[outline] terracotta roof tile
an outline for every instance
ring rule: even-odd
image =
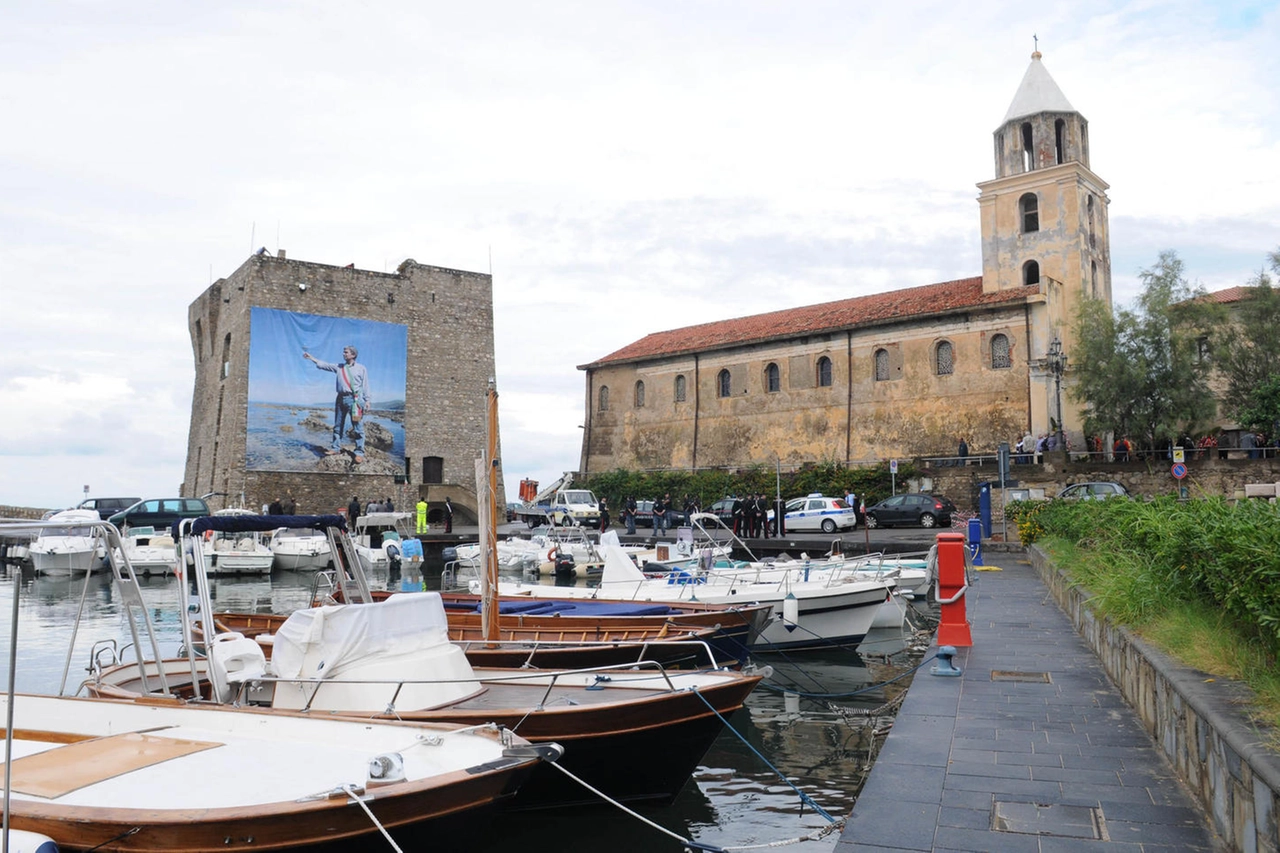
[[[579,369],[711,350],[732,346],[868,326],[899,319],[937,315],[969,308],[1022,303],[1030,293],[1040,293],[1038,288],[983,294],[981,276],[952,281],[691,326],[650,334],[589,364],[579,365]]]
[[[1249,297],[1249,292],[1250,288],[1242,286],[1235,286],[1222,290],[1208,293],[1204,298],[1210,302],[1222,304],[1228,304],[1238,302]]]

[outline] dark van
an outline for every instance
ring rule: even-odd
[[[122,531],[127,527],[154,526],[158,531],[168,529],[176,520],[206,516],[211,514],[205,500],[198,498],[166,498],[140,500],[122,511],[110,516],[108,520]]]
[[[75,508],[80,509],[89,509],[96,510],[102,519],[107,520],[111,516],[128,508],[142,499],[137,497],[101,497],[99,498],[88,498],[79,503]]]

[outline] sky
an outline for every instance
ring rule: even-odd
[[[1113,289],[1118,304],[1136,296],[1139,275],[1165,248],[1179,252],[1190,279],[1212,290],[1248,283],[1280,243],[1280,3],[1272,2],[820,2],[666,2],[322,2],[172,2],[5,0],[0,18],[0,332],[7,347],[0,363],[0,504],[57,508],[91,495],[172,496],[183,478],[194,371],[186,308],[215,279],[229,275],[259,246],[302,260],[393,272],[402,260],[493,274],[496,352],[504,472],[510,494],[525,476],[547,483],[580,463],[585,364],[653,331],[981,274],[977,183],[994,178],[993,139],[1038,41],[1045,67],[1090,126],[1091,169],[1109,184]]]

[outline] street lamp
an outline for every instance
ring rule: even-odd
[[[1063,351],[1061,340],[1056,335],[1049,346],[1046,358],[1046,366],[1053,373],[1055,381],[1055,394],[1057,414],[1057,450],[1066,451],[1061,394],[1061,383],[1062,377],[1067,368],[1068,356]]]

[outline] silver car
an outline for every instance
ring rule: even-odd
[[[1115,497],[1127,497],[1129,493],[1122,484],[1115,482],[1086,482],[1072,485],[1062,490],[1056,497],[1063,499],[1080,500],[1102,500]]]

